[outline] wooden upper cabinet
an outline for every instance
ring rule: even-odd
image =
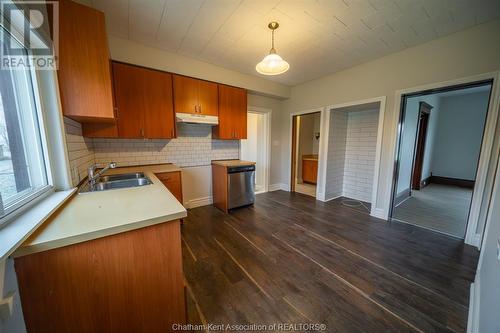
[[[186,113],[210,115],[218,116],[218,88],[216,83],[211,82],[178,75],[173,75],[174,89],[174,98],[175,112],[180,113]]]
[[[118,137],[123,138],[175,138],[175,119],[172,100],[172,78],[171,74],[159,71],[122,63],[113,62],[113,77],[115,93],[117,116]]]
[[[238,88],[219,84],[218,90],[219,102],[219,125],[213,128],[213,137],[219,139],[247,139],[247,93],[245,89]]]
[[[215,83],[201,80],[197,80],[198,82],[198,95],[199,113],[204,115],[208,115],[217,116],[218,114],[218,85]]]
[[[97,10],[68,0],[59,0],[59,32],[58,77],[61,100],[64,115],[76,120],[88,122],[114,120],[110,64],[104,13]]]

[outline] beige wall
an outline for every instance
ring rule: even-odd
[[[456,79],[493,71],[500,70],[500,19],[491,22],[420,45],[334,74],[293,87],[291,91],[291,98],[284,102],[284,113],[288,115],[282,131],[282,155],[288,157],[282,159],[281,169],[283,175],[282,182],[288,184],[289,156],[289,114],[293,112],[382,96],[387,96],[382,147],[382,159],[377,201],[377,208],[387,208],[390,189],[387,179],[392,179],[390,172],[393,159],[393,149],[398,112],[395,108],[395,94],[397,90],[433,83]]]
[[[199,78],[244,88],[250,91],[279,98],[288,98],[290,95],[290,87],[264,79],[255,75],[245,74],[227,69],[191,58],[147,46],[128,40],[112,36],[108,36],[108,40],[112,59],[134,64]]]

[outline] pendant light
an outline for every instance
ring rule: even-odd
[[[289,64],[278,55],[274,47],[274,32],[279,26],[278,22],[272,22],[267,25],[272,31],[272,46],[270,50],[268,55],[264,57],[264,59],[256,65],[256,71],[261,74],[266,75],[276,75],[281,74],[289,70]]]

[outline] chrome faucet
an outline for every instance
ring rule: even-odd
[[[88,167],[88,180],[92,188],[92,186],[94,186],[98,178],[105,172],[109,169],[114,169],[118,165],[114,162],[110,162],[109,164],[100,170],[96,173],[95,171],[98,166],[97,164],[94,164]]]

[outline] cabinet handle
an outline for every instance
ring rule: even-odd
[[[144,130],[142,127],[141,130],[141,135],[144,139],[145,136],[144,134]]]
[[[199,105],[199,113],[202,113],[202,107],[203,106]]]

